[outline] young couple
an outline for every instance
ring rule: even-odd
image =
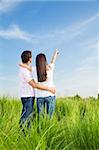
[[[53,81],[53,73],[55,61],[58,54],[58,50],[56,49],[54,53],[50,64],[47,63],[47,61],[46,56],[42,53],[38,54],[36,57],[36,66],[35,70],[31,68],[32,58],[32,52],[27,50],[22,52],[21,57],[22,62],[23,63],[19,64],[20,68],[19,72],[20,82],[20,93],[22,105],[23,106],[20,121],[20,126],[26,121],[33,111],[34,100],[36,96],[37,101],[36,101],[38,113],[39,115],[44,113],[44,109],[46,109],[46,111],[49,115],[51,117],[55,109],[55,96],[56,92],[55,87]],[[28,122],[29,124],[31,123],[29,122]],[[35,73],[35,78],[34,76]]]

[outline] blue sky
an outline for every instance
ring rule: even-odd
[[[98,6],[98,2],[94,0],[88,1],[42,1],[38,1],[36,2],[32,0],[31,1],[21,0],[14,1],[8,0],[1,0],[0,3],[0,95],[5,94],[14,96],[18,96],[19,91],[18,70],[18,64],[20,61],[20,56],[22,51],[28,49],[32,50],[33,54],[33,65],[35,65],[35,56],[40,52],[45,53],[47,57],[49,63],[55,48],[59,48],[59,55],[56,62],[54,74],[54,79],[57,90],[57,96],[71,96],[77,94],[79,94],[84,97],[91,96],[97,96],[98,84],[98,67],[98,46],[99,48],[98,39],[98,21],[99,17]]]

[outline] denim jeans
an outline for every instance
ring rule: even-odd
[[[19,124],[20,122],[20,127],[22,127],[22,124],[25,123],[25,122],[28,118],[28,128],[30,125],[30,121],[29,117],[32,113],[33,111],[34,101],[35,97],[21,97],[21,101],[23,106],[20,120]]]
[[[37,98],[37,106],[38,114],[40,114],[44,115],[44,109],[46,109],[47,115],[48,113],[50,117],[51,117],[55,110],[55,105],[56,97],[54,96],[49,96],[47,97],[43,97]]]

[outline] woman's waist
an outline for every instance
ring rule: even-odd
[[[39,84],[50,87],[55,87],[54,82],[53,81],[49,82],[45,81],[46,82],[38,82]]]
[[[44,97],[51,96],[55,96],[57,94],[54,94],[49,91],[47,91],[35,89],[35,96],[38,97]]]

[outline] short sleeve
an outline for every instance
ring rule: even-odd
[[[25,77],[26,81],[29,82],[33,79],[32,73],[28,70],[26,68]]]

